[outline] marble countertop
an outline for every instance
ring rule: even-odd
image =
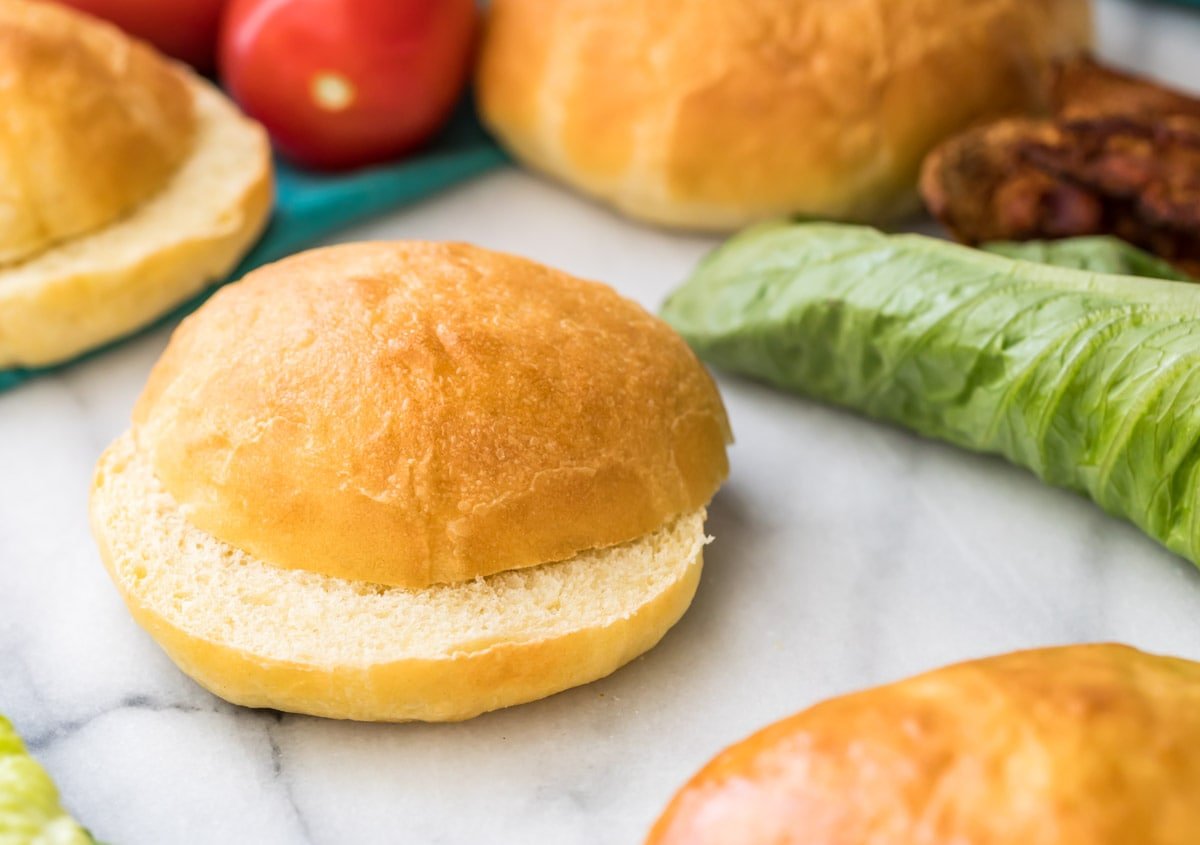
[[[714,537],[696,604],[659,647],[606,680],[543,701],[452,725],[362,725],[240,709],[212,697],[181,675],[129,617],[103,571],[88,532],[85,506],[91,467],[102,448],[125,427],[132,402],[168,336],[163,330],[103,357],[0,397],[0,704],[59,783],[70,810],[113,845],[407,843],[637,843],[675,788],[718,749],[765,724],[825,697],[962,659],[1023,647],[1109,639],[1200,659],[1200,572],[1079,497],[1042,486],[1024,471],[736,379],[719,378],[738,440],[731,454],[733,475],[710,509]],[[345,235],[343,239],[413,237],[462,239],[526,255],[611,284],[653,308],[714,242],[641,228],[530,176],[507,169]],[[1122,0],[1101,2],[1102,54],[1200,90],[1200,14]]]

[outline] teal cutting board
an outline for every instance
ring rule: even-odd
[[[502,153],[484,133],[468,110],[459,113],[436,143],[422,153],[394,164],[369,168],[343,175],[321,175],[298,170],[283,163],[276,162],[276,202],[271,221],[262,238],[225,282],[236,279],[253,268],[288,255],[341,228],[421,198],[491,168],[505,160]],[[0,393],[41,374],[54,372],[82,359],[93,357],[128,339],[128,336],[65,363],[42,369],[18,368],[0,369]],[[217,285],[131,336],[137,335],[177,320],[199,306],[216,289]]]

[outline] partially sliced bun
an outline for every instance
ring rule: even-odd
[[[131,612],[184,671],[214,693],[235,703],[338,718],[379,721],[464,719],[492,709],[536,699],[604,676],[653,646],[685,611],[698,585],[704,541],[702,508],[670,520],[657,530],[623,545],[584,552],[570,559],[450,585],[408,590],[278,567],[224,543],[190,524],[155,477],[148,461],[127,433],[110,446],[97,467],[91,506],[93,527],[105,564]]]
[[[715,385],[695,356],[667,325],[610,289],[517,257],[456,243],[397,242],[340,245],[292,256],[225,288],[179,327],[139,400],[131,428],[99,460],[92,496],[93,529],[103,558],[131,612],[185,672],[227,701],[331,717],[384,721],[454,720],[538,698],[605,676],[654,645],[689,606],[700,575],[705,507],[727,473],[728,423]]]
[[[180,67],[176,69],[193,97],[196,125],[191,150],[162,190],[117,221],[84,235],[65,240],[15,265],[0,268],[0,367],[44,365],[59,362],[134,330],[194,295],[207,284],[228,274],[261,233],[269,215],[272,197],[269,143],[261,127],[246,118],[214,87]]]

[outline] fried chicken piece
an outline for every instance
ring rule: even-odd
[[[1053,177],[1079,185],[1100,196],[1125,201],[1133,205],[1137,215],[1148,224],[1195,231],[1200,236],[1200,117],[1140,115],[1067,120],[1059,123],[1055,132],[1041,137],[1025,139],[1018,147],[1021,158]]]
[[[1200,273],[1200,101],[1087,61],[1066,66],[1060,75],[1055,94],[1062,113],[1052,120],[1009,119],[971,130],[947,141],[926,158],[920,189],[930,210],[960,241],[1021,240],[1112,233],[1151,251],[1191,273]]]
[[[1014,240],[1094,234],[1103,230],[1103,208],[1096,196],[1038,168],[1023,158],[1024,147],[1039,140],[1049,146],[1057,141],[1058,131],[1048,122],[1010,118],[957,136],[939,147],[925,159],[920,188],[928,208],[959,241],[972,244],[993,240]]]

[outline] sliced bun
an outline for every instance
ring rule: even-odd
[[[64,212],[59,223],[17,262],[0,267],[0,367],[45,365],[62,361],[140,327],[199,292],[207,283],[226,276],[258,237],[269,216],[272,198],[270,148],[262,128],[246,118],[216,89],[187,70],[149,52],[148,47],[128,46],[129,61],[156,63],[184,96],[183,108],[137,111],[147,123],[140,134],[171,134],[156,121],[174,121],[178,131],[192,124],[177,160],[154,151],[171,145],[138,141],[138,132],[108,132],[110,149],[83,162],[71,162],[57,155],[41,164],[60,167],[44,178],[44,190],[67,209],[104,208],[86,216],[86,226],[73,224]],[[109,191],[96,169],[108,173],[159,173],[162,178],[146,176],[137,190]],[[10,196],[7,208],[0,200],[0,213],[19,221],[36,210],[27,196],[18,206]],[[103,26],[70,12],[58,10],[51,17],[86,21],[89,28]],[[19,7],[43,8],[20,0],[3,0],[0,9]],[[129,41],[114,30],[105,36],[119,45]],[[72,131],[90,138],[95,130],[87,125]],[[151,162],[170,159],[170,172]],[[6,165],[4,151],[0,148],[0,174]],[[76,145],[91,156],[87,143]]]
[[[1085,50],[1091,38],[1088,0],[906,0],[899,2],[759,0],[493,0],[476,84],[483,118],[500,140],[523,162],[638,218],[666,225],[727,231],[764,218],[797,215],[874,221],[916,208],[916,176],[923,156],[941,140],[980,119],[1046,106],[1051,63]]]
[[[611,290],[515,257],[460,244],[379,243],[342,245],[292,256],[225,288],[179,327],[134,410],[134,426],[101,457],[92,491],[92,523],[103,560],[132,613],[185,672],[218,695],[241,704],[360,720],[453,720],[541,697],[604,676],[654,645],[689,605],[700,576],[705,506],[726,474],[727,423],[717,388],[685,344],[662,322]]]
[[[307,252],[261,269],[220,292],[180,327],[155,369],[134,413],[134,435],[160,481],[195,526],[272,564],[351,580],[420,588],[568,558],[582,551],[624,543],[659,530],[672,518],[704,507],[727,473],[728,424],[715,384],[687,346],[666,324],[610,289],[516,257],[458,243],[349,244]]]
[[[1200,840],[1200,663],[1146,654],[1125,646],[1091,645],[1034,650],[960,664],[882,687],[829,700],[771,726],[719,754],[677,794],[649,836],[648,845],[813,845],[866,842],[875,845],[1183,845]]]
[[[147,46],[129,38],[113,26],[52,3],[0,0],[0,100],[4,122],[0,137],[0,262],[8,263],[37,253],[54,243],[112,222],[163,188],[188,153],[194,139],[195,117],[185,75]]]
[[[337,718],[383,721],[464,719],[492,709],[536,699],[604,676],[653,646],[685,611],[698,584],[704,542],[702,509],[675,518],[645,536],[614,548],[585,552],[571,559],[454,585],[404,590],[277,567],[224,543],[192,525],[156,479],[147,458],[128,433],[107,449],[96,470],[91,509],[93,528],[105,564],[131,612],[185,672],[214,693],[235,703]]]

